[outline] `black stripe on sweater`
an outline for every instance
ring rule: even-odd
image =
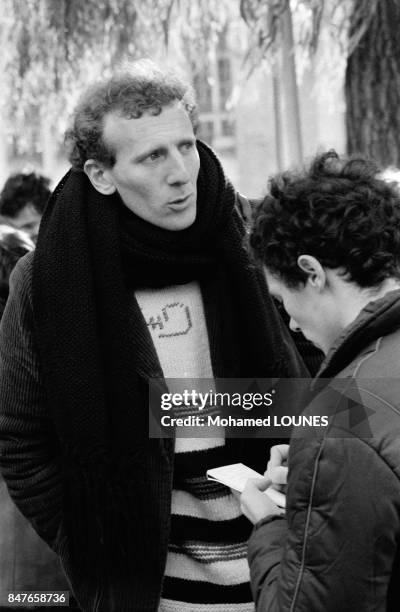
[[[165,576],[164,580],[162,597],[168,599],[197,604],[223,604],[246,603],[252,601],[250,586],[248,582],[236,585],[219,585],[207,582],[187,580]]]
[[[212,448],[181,452],[175,453],[174,464],[174,476],[179,476],[179,481],[189,478],[201,477],[205,477],[207,470],[219,466],[237,462],[237,460],[230,452],[228,455],[228,450],[226,446],[211,447]]]
[[[247,558],[247,543],[243,542],[233,545],[204,543],[200,544],[196,542],[185,542],[184,544],[178,545],[169,544],[169,552],[177,555],[181,555],[182,563],[185,563],[185,559],[189,556],[192,560],[205,565],[220,562],[224,562]]]
[[[252,525],[243,515],[231,520],[215,521],[194,517],[175,515],[171,515],[171,530],[170,539],[171,543],[191,541],[217,543],[237,543],[247,541],[252,530]]]
[[[174,490],[180,490],[190,494],[202,501],[228,497],[231,493],[230,489],[224,485],[221,484],[214,481],[210,481],[203,478],[198,478],[185,481],[174,486]]]

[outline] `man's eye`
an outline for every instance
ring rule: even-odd
[[[152,152],[146,159],[153,161],[157,160],[161,156],[160,152]]]
[[[186,142],[181,145],[181,149],[184,151],[188,151],[192,150],[195,145],[195,143],[193,142]]]

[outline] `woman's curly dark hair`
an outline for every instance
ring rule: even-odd
[[[290,287],[295,288],[305,283],[307,276],[296,263],[300,254],[307,254],[316,257],[323,267],[342,270],[344,278],[363,287],[375,287],[388,277],[400,277],[400,197],[396,186],[379,178],[379,168],[372,162],[361,158],[340,159],[336,152],[332,150],[316,157],[308,170],[302,173],[285,172],[271,179],[270,192],[254,211],[250,244],[257,259],[261,260],[271,273],[279,277]]]
[[[140,60],[132,63],[128,70],[117,74],[106,80],[92,85],[83,95],[75,110],[72,120],[72,127],[65,133],[65,141],[69,160],[75,169],[82,169],[87,159],[94,159],[108,167],[112,167],[115,162],[115,152],[103,141],[103,125],[105,116],[109,113],[114,112],[125,118],[139,118],[146,112],[156,115],[160,114],[163,108],[176,101],[181,101],[190,119],[195,130],[197,126],[197,111],[192,89],[172,72],[162,72],[151,60]]]

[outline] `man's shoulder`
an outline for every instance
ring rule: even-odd
[[[382,379],[380,378],[392,379],[396,384],[396,388],[400,390],[400,327],[387,335],[383,335],[373,341],[359,354],[358,354],[344,371],[347,375],[349,373],[359,379]]]
[[[28,282],[31,280],[33,268],[34,256],[34,251],[31,251],[19,259],[12,272],[10,276],[10,282],[11,280],[15,283],[16,281],[23,282]]]
[[[21,258],[19,260],[15,266],[10,276],[9,283],[9,287],[10,299],[21,298],[27,297],[31,302],[32,288],[32,280],[34,256],[34,252],[29,252]]]
[[[0,332],[3,346],[9,346],[12,351],[17,341],[17,335],[24,329],[28,330],[32,328],[33,324],[32,315],[32,284],[33,254],[30,252],[19,260],[11,273],[9,281],[9,293],[7,302],[1,319]]]

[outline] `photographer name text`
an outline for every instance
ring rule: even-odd
[[[298,416],[282,416],[270,415],[263,418],[239,418],[231,416],[223,417],[219,415],[207,415],[203,416],[197,415],[191,415],[183,417],[176,417],[169,415],[162,415],[160,424],[164,427],[326,427],[330,424],[328,416],[313,415],[309,416],[302,415]]]

